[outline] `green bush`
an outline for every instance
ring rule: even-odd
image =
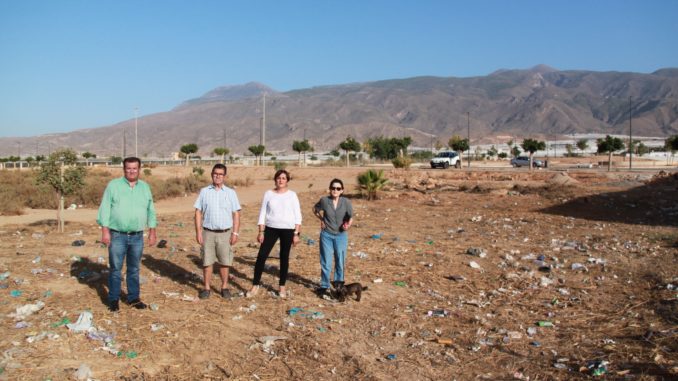
[[[152,174],[152,173],[151,169],[147,168],[146,168],[142,170],[144,171],[143,172],[144,176],[151,176]]]
[[[395,168],[409,168],[412,163],[412,159],[411,158],[406,156],[401,156],[403,157],[397,157],[392,160],[392,163]]]

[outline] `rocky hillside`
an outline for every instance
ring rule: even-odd
[[[139,118],[139,149],[142,156],[165,156],[178,150],[182,144],[195,143],[200,147],[199,155],[207,156],[214,147],[226,145],[233,153],[245,153],[248,146],[258,144],[262,119],[262,97],[266,94],[266,146],[269,151],[291,151],[292,141],[308,138],[317,151],[332,149],[349,134],[361,141],[374,136],[411,136],[416,146],[429,146],[434,139],[445,143],[454,134],[465,136],[470,123],[472,143],[502,141],[498,136],[538,137],[587,133],[628,134],[630,107],[633,118],[633,130],[635,136],[666,136],[678,133],[678,68],[661,69],[651,74],[580,71],[561,71],[542,65],[528,70],[500,70],[486,76],[467,78],[420,77],[330,86],[279,92],[257,83],[217,88],[198,98],[189,100],[169,111]],[[0,156],[15,154],[18,140],[26,147],[34,146],[37,139],[54,147],[69,146],[79,151],[89,151],[101,156],[122,154],[123,131],[127,131],[127,154],[134,152],[134,120],[127,120],[115,125],[29,138],[0,138]]]

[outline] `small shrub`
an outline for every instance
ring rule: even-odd
[[[228,182],[230,187],[246,187],[250,186],[255,182],[249,177],[245,178],[247,179],[233,179],[229,181]]]
[[[198,176],[202,176],[204,173],[204,169],[201,167],[193,167],[192,172],[194,175]]]
[[[287,163],[276,161],[274,163],[274,167],[276,171],[278,170],[285,169],[287,167]]]
[[[147,168],[146,167],[143,171],[144,176],[151,176],[152,174],[152,173],[151,169]]]
[[[412,163],[412,159],[409,157],[404,156],[402,157],[397,157],[392,160],[392,163],[395,168],[409,168]]]

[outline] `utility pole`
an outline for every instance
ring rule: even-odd
[[[135,107],[134,112],[135,110],[135,157],[139,158],[138,153],[138,107]]]
[[[260,145],[265,146],[266,118],[266,93],[263,94],[262,109],[261,127],[260,134]]]
[[[633,144],[632,135],[632,98],[633,97],[629,96],[629,169],[632,169]]]
[[[122,150],[122,155],[123,159],[126,158],[126,131],[127,130],[123,129]]]
[[[467,131],[468,145],[469,145],[468,149],[467,158],[468,162],[467,167],[470,168],[470,163],[471,159],[470,154],[471,149],[470,140],[470,112],[467,112]]]

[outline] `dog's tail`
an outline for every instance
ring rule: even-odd
[[[368,289],[368,287],[366,286],[362,286],[362,289],[363,291]]]

